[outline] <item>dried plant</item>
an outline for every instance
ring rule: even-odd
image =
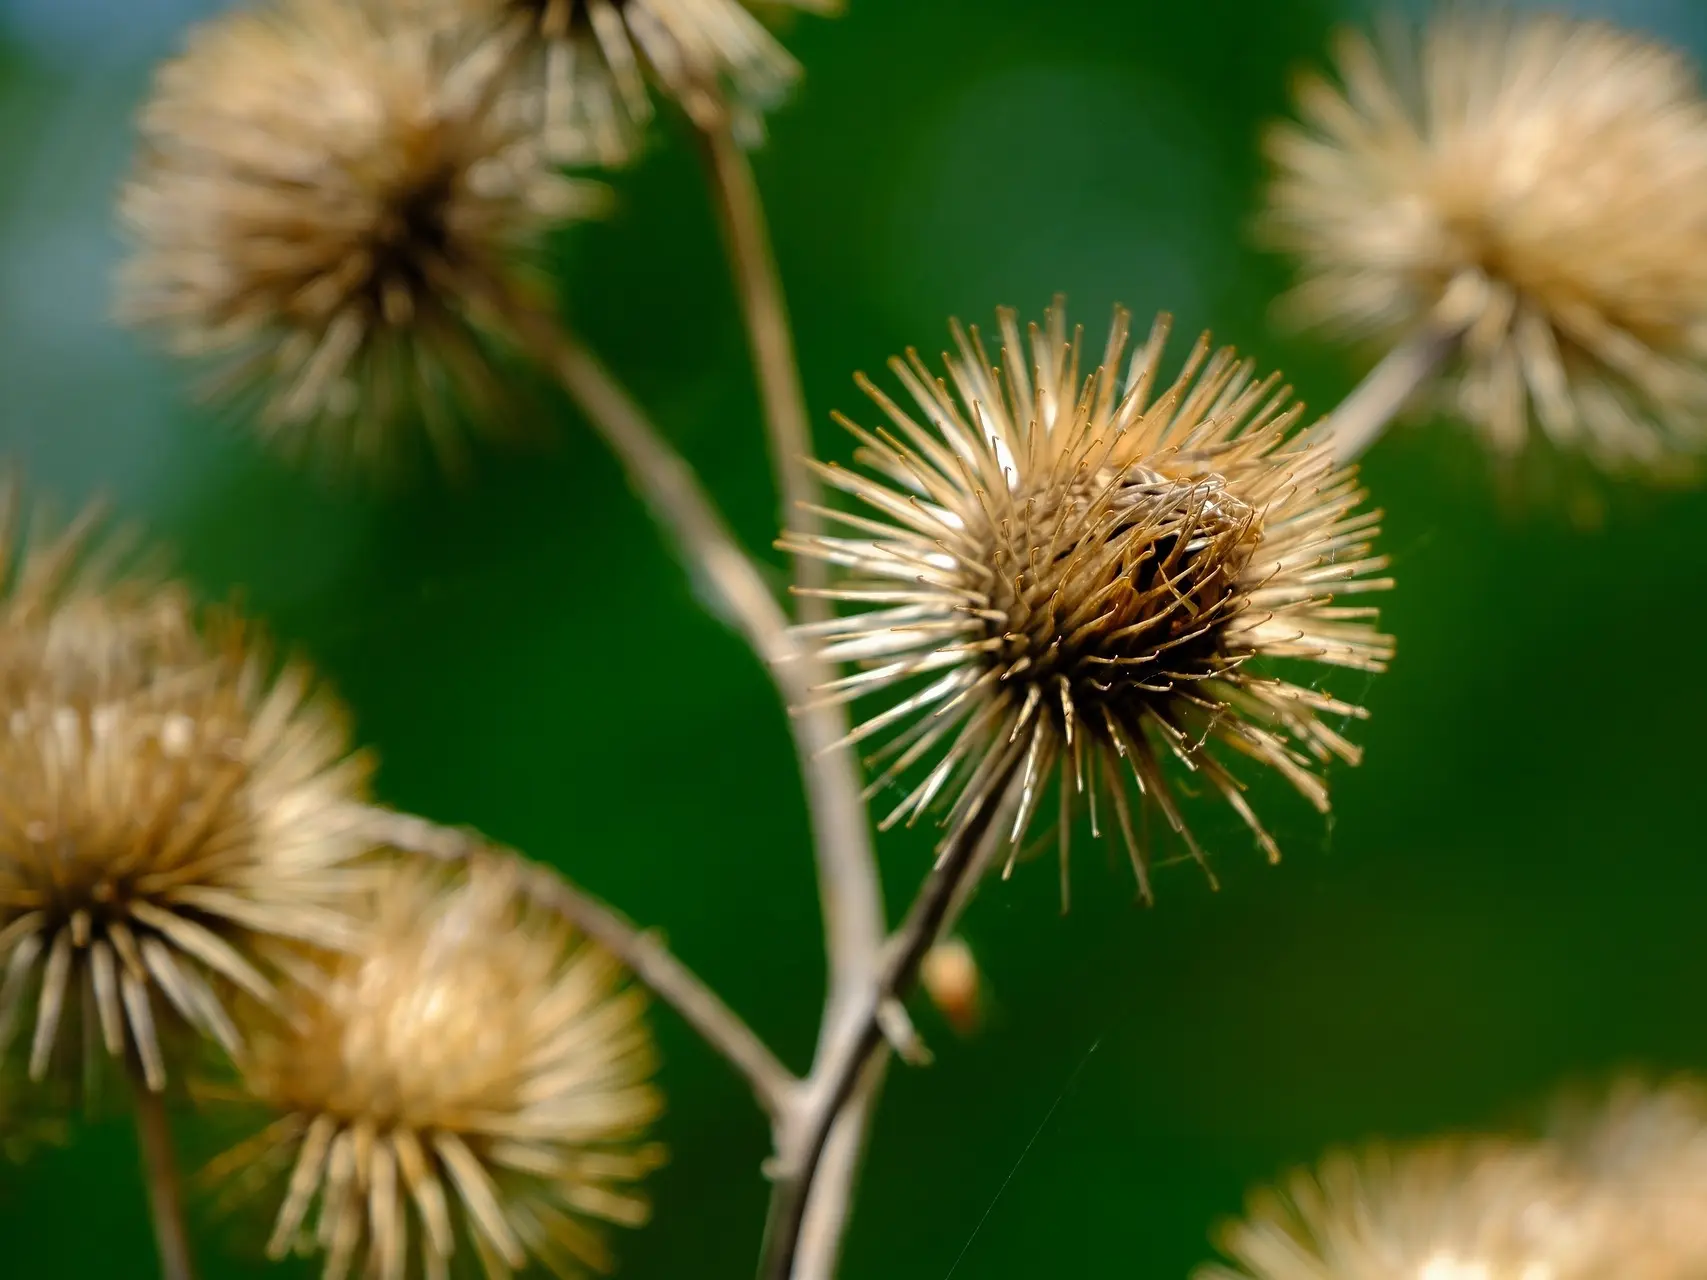
[[[1347,337],[1394,345],[1427,334],[1450,338],[1449,368],[1438,384],[1448,412],[1475,426],[1494,453],[1508,457],[1523,449],[1536,422],[1551,440],[1609,467],[1660,467],[1707,444],[1701,424],[1707,405],[1707,110],[1692,66],[1677,52],[1603,24],[1458,6],[1425,27],[1417,50],[1403,32],[1384,57],[1361,34],[1345,33],[1337,48],[1338,85],[1312,74],[1296,93],[1302,122],[1273,129],[1266,148],[1276,170],[1263,223],[1269,241],[1299,257],[1302,280],[1287,302],[1293,318]]]
[[[1253,1195],[1245,1219],[1222,1229],[1218,1243],[1237,1269],[1214,1265],[1199,1269],[1196,1280],[1541,1280],[1560,1280],[1583,1273],[1564,1268],[1553,1235],[1570,1200],[1567,1182],[1551,1151],[1496,1140],[1466,1141],[1450,1139],[1409,1148],[1373,1148],[1363,1154],[1337,1153],[1326,1158],[1317,1170],[1295,1172],[1276,1190]]]
[[[1700,1209],[1707,1192],[1707,1083],[1687,1077],[1659,1085],[1632,1078],[1619,1081],[1605,1094],[1575,1097],[1559,1106],[1549,1135],[1561,1145],[1578,1177],[1581,1192],[1568,1225],[1576,1250],[1598,1261],[1583,1274],[1620,1276],[1624,1280],[1684,1280],[1707,1273],[1707,1221]]]
[[[526,364],[558,382],[614,454],[713,607],[748,643],[785,704],[812,826],[828,977],[815,1059],[798,1075],[658,938],[548,869],[471,832],[373,804],[340,707],[230,615],[209,613],[90,517],[21,534],[16,494],[0,492],[0,1039],[28,1027],[24,1050],[0,1054],[7,1105],[20,1072],[54,1081],[69,1019],[128,1068],[164,1277],[193,1275],[164,1090],[191,1050],[224,1047],[243,1103],[273,1118],[213,1166],[218,1182],[278,1190],[269,1251],[319,1253],[326,1277],[444,1276],[467,1263],[500,1280],[537,1262],[570,1277],[611,1264],[603,1227],[644,1223],[660,1096],[638,982],[663,1000],[738,1072],[772,1129],[762,1280],[832,1280],[888,1058],[930,1060],[903,1002],[921,986],[956,1030],[975,1030],[983,1004],[979,964],[950,931],[992,865],[1012,866],[1052,796],[1063,889],[1081,800],[1093,835],[1114,824],[1148,896],[1153,807],[1201,862],[1182,799],[1191,776],[1279,856],[1245,789],[1248,759],[1327,812],[1326,768],[1359,760],[1343,724],[1363,711],[1315,684],[1333,668],[1380,671],[1394,650],[1360,595],[1390,586],[1352,463],[1426,383],[1506,457],[1541,434],[1607,465],[1657,468],[1701,445],[1707,385],[1707,111],[1680,56],[1602,25],[1455,10],[1426,27],[1416,56],[1345,40],[1336,85],[1314,78],[1300,90],[1301,122],[1274,131],[1267,236],[1303,260],[1294,316],[1389,349],[1365,383],[1313,425],[1276,377],[1201,338],[1172,377],[1163,373],[1167,317],[1132,351],[1127,313],[1090,349],[1057,307],[1028,331],[1001,312],[999,363],[959,325],[941,378],[914,354],[891,363],[905,397],[860,380],[888,422],[855,434],[857,468],[816,464],[783,292],[745,145],[797,68],[758,15],[832,11],[831,0],[267,0],[201,26],[155,81],[122,211],[136,248],[121,277],[120,313],[213,370],[213,391],[284,451],[377,466],[420,443],[454,466],[476,433],[519,430],[502,391]],[[1458,1140],[1336,1156],[1255,1200],[1206,1280],[1681,1280],[1703,1272],[1692,1192],[1707,1169],[1700,1093],[1618,1094],[1542,1139]],[[793,559],[790,609],[642,407],[557,313],[536,252],[544,232],[597,211],[605,189],[562,173],[564,160],[624,161],[637,151],[657,93],[685,111],[724,230]],[[881,826],[939,816],[939,854],[894,925],[884,907],[867,800],[895,787]],[[872,743],[869,791],[854,748]],[[860,505],[833,510],[825,482]],[[849,705],[881,697],[856,728]]]
[[[1563,1103],[1549,1132],[1540,1138],[1459,1138],[1330,1154],[1315,1171],[1299,1171],[1251,1197],[1245,1218],[1220,1230],[1218,1244],[1236,1268],[1215,1264],[1198,1269],[1198,1280],[1593,1280],[1690,1280],[1707,1268],[1707,1232],[1699,1207],[1707,1186],[1707,1090],[1697,1081],[1681,1080],[1662,1087],[1624,1079],[1610,1093]]]
[[[1293,658],[1374,671],[1383,668],[1392,646],[1373,626],[1374,611],[1334,600],[1390,585],[1369,545],[1379,513],[1361,511],[1354,473],[1294,439],[1299,410],[1275,376],[1257,379],[1251,364],[1200,339],[1171,383],[1160,372],[1169,321],[1161,317],[1123,372],[1129,319],[1119,312],[1095,372],[1080,382],[1082,347],[1058,306],[1025,343],[1013,313],[1001,313],[1001,369],[992,369],[978,333],[955,332],[958,355],[947,358],[948,383],[936,380],[916,354],[890,366],[915,402],[918,417],[863,379],[861,383],[893,424],[874,433],[849,423],[869,475],[825,465],[821,475],[871,514],[834,514],[851,536],[786,537],[781,545],[848,571],[826,595],[853,608],[842,618],[804,627],[825,661],[858,663],[860,670],[828,686],[836,699],[906,690],[851,733],[851,743],[888,731],[872,793],[899,781],[919,762],[938,757],[879,825],[915,819],[944,796],[951,834],[995,811],[1006,826],[1010,866],[1055,774],[1064,897],[1075,798],[1085,797],[1097,833],[1099,792],[1111,806],[1145,897],[1152,851],[1137,833],[1128,786],[1155,805],[1201,863],[1163,764],[1168,758],[1201,775],[1239,813],[1272,859],[1280,853],[1214,745],[1276,769],[1324,813],[1328,791],[1312,765],[1360,754],[1327,720],[1363,714],[1358,707],[1262,670],[1260,659]]]
[[[167,1069],[158,1022],[165,1014],[231,1047],[233,1030],[216,988],[231,983],[265,999],[274,993],[251,953],[258,935],[339,943],[348,926],[336,909],[341,867],[363,850],[337,816],[340,806],[361,795],[367,764],[348,750],[343,715],[294,668],[275,678],[267,651],[234,623],[205,643],[193,625],[186,593],[174,584],[108,575],[126,543],[102,540],[93,509],[63,532],[9,552],[11,588],[0,608],[0,891],[0,954],[7,972],[0,994],[0,1049],[33,1005],[28,1064],[33,1079],[46,1075],[66,1014],[80,1002],[110,1055],[135,1054],[150,1089],[163,1088]],[[0,554],[15,544],[23,507],[14,484],[0,499]]]
[[[33,1079],[45,1076],[68,1014],[79,1004],[109,1055],[135,1055],[149,1089],[163,1089],[168,1066],[161,1023],[193,1029],[234,1050],[237,1037],[220,989],[233,986],[266,1001],[277,996],[255,953],[259,938],[295,938],[333,946],[348,942],[351,926],[341,907],[352,862],[365,848],[343,814],[365,785],[366,761],[349,753],[343,714],[295,667],[274,678],[268,653],[238,631],[199,654],[188,636],[125,612],[83,607],[56,625],[0,640],[0,687],[5,689],[6,732],[0,747],[0,949],[8,967],[0,1001],[0,1028],[13,1030],[26,1006],[34,1006],[27,1061]]]
[[[757,13],[762,8],[806,10],[827,15],[840,10],[840,0],[436,0],[452,23],[484,20],[511,23],[525,30],[521,82],[553,155],[564,162],[620,164],[634,156],[652,114],[651,85],[676,102],[702,127],[716,129],[733,123],[749,140],[758,138],[763,111],[775,105],[799,76],[798,64],[767,30]]]
[[[358,950],[304,958],[283,1020],[260,1008],[245,1020],[244,1080],[250,1094],[282,1118],[215,1165],[215,1174],[240,1174],[286,1162],[292,1169],[269,1249],[277,1258],[294,1246],[324,1253],[327,1280],[359,1271],[378,1280],[402,1280],[414,1255],[427,1276],[447,1276],[461,1237],[491,1280],[505,1280],[534,1258],[562,1277],[610,1268],[610,1255],[593,1223],[643,1224],[649,1206],[635,1186],[661,1159],[658,1149],[640,1141],[661,1105],[649,1081],[656,1058],[638,990],[620,990],[621,964],[519,893],[517,877],[504,863],[479,863],[457,880],[404,863],[373,891],[370,929]]]
[[[121,278],[120,314],[155,330],[176,353],[215,362],[209,394],[245,406],[264,401],[256,428],[287,452],[378,465],[394,459],[406,429],[420,425],[443,462],[460,462],[465,429],[515,434],[523,425],[504,408],[500,370],[505,341],[492,296],[548,296],[529,270],[531,250],[546,228],[601,208],[602,188],[563,177],[544,163],[541,146],[506,91],[511,40],[443,29],[399,3],[284,0],[266,7],[224,15],[195,30],[183,55],[165,65],[141,122],[142,150],[120,208],[136,249]]]

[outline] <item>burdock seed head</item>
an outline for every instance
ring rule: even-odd
[[[66,1025],[81,1014],[83,1045],[136,1061],[149,1087],[163,1088],[179,1030],[199,1033],[232,1050],[236,1042],[226,997],[239,988],[264,1001],[277,995],[256,954],[260,938],[279,937],[332,946],[347,942],[350,865],[365,849],[348,831],[347,804],[361,796],[368,766],[349,754],[344,718],[298,667],[277,676],[264,648],[233,623],[205,643],[197,633],[182,591],[140,580],[103,580],[103,549],[87,522],[16,549],[16,508],[0,503],[0,550],[7,551],[10,586],[0,609],[0,1060],[22,1063],[39,1080],[76,1045]]]
[[[417,1256],[425,1276],[445,1276],[457,1257],[477,1256],[489,1280],[503,1280],[536,1260],[564,1277],[610,1266],[597,1223],[640,1224],[649,1210],[636,1184],[661,1158],[642,1138],[661,1106],[650,1080],[656,1058],[640,991],[625,987],[619,962],[519,895],[511,866],[481,864],[465,878],[449,879],[434,869],[400,864],[374,895],[372,928],[358,952],[304,957],[284,1020],[258,1010],[242,1062],[247,1092],[282,1118],[214,1166],[217,1177],[268,1166],[292,1169],[269,1251],[278,1257],[293,1247],[324,1253],[326,1280],[344,1277],[355,1267],[376,1280],[401,1280]]]
[[[1707,1273],[1707,1219],[1698,1209],[1707,1192],[1707,1087],[1698,1079],[1683,1078],[1660,1084],[1628,1077],[1597,1096],[1574,1096],[1559,1107],[1551,1132],[1572,1162],[1580,1187],[1579,1201],[1569,1220],[1576,1251],[1596,1259],[1599,1265],[1581,1270],[1584,1276],[1619,1276],[1621,1280],[1684,1280]]]
[[[1314,1170],[1293,1172],[1279,1187],[1252,1195],[1245,1218],[1220,1229],[1217,1244],[1234,1265],[1201,1266],[1193,1280],[1594,1280],[1623,1272],[1584,1266],[1589,1256],[1573,1248],[1574,1183],[1551,1148],[1505,1141],[1449,1139],[1406,1148],[1375,1147],[1361,1153],[1333,1152]]]
[[[1600,23],[1457,6],[1429,23],[1418,43],[1402,30],[1384,56],[1361,35],[1347,33],[1337,47],[1338,84],[1314,75],[1301,82],[1297,96],[1300,120],[1273,129],[1266,148],[1275,170],[1262,225],[1269,243],[1298,257],[1301,279],[1286,305],[1297,320],[1351,338],[1391,345],[1426,326],[1463,333],[1457,356],[1438,386],[1447,409],[1474,425],[1496,455],[1513,456],[1530,440],[1535,422],[1550,439],[1607,467],[1665,468],[1707,440],[1707,109],[1687,58],[1675,51]]]
[[[994,819],[1015,852],[1056,777],[1063,876],[1074,801],[1088,800],[1093,831],[1113,817],[1147,895],[1150,846],[1133,818],[1132,783],[1201,858],[1174,797],[1173,769],[1194,771],[1239,813],[1271,856],[1279,856],[1224,757],[1245,757],[1276,769],[1322,811],[1329,801],[1315,765],[1359,754],[1328,721],[1361,714],[1359,708],[1262,669],[1274,657],[1377,671],[1391,652],[1370,611],[1334,599],[1388,586],[1369,547],[1379,513],[1362,511],[1354,473],[1290,436],[1300,411],[1274,377],[1256,380],[1251,365],[1201,339],[1171,385],[1159,380],[1168,320],[1161,318],[1122,372],[1129,318],[1119,311],[1097,370],[1081,381],[1082,344],[1058,306],[1025,342],[1012,313],[1001,313],[1001,369],[993,369],[978,334],[955,331],[958,354],[945,357],[949,382],[938,381],[914,353],[890,366],[918,407],[911,411],[861,379],[891,425],[871,432],[850,423],[865,472],[821,466],[824,479],[858,499],[864,513],[830,512],[844,536],[785,535],[783,546],[840,565],[846,576],[826,593],[849,607],[844,617],[800,629],[826,661],[859,665],[825,692],[836,701],[872,694],[889,700],[850,735],[854,743],[887,733],[872,791],[886,790],[928,761],[884,823],[915,819],[942,797],[951,833]]]
[[[700,127],[717,128],[733,123],[749,140],[760,135],[762,112],[776,104],[799,75],[799,66],[756,15],[763,10],[801,10],[827,14],[840,10],[842,0],[436,0],[454,15],[483,13],[518,23],[526,30],[524,83],[537,107],[553,156],[568,162],[619,163],[631,157],[652,114],[649,83],[680,104]]]
[[[461,458],[463,430],[512,430],[491,365],[503,342],[494,300],[531,286],[526,260],[543,232],[557,221],[592,211],[603,189],[563,178],[545,164],[532,129],[505,93],[508,41],[444,28],[404,4],[346,0],[275,0],[210,20],[194,32],[183,55],[165,65],[140,120],[142,147],[120,209],[135,249],[121,276],[119,310],[127,320],[156,329],[173,352],[214,362],[216,396],[261,399],[260,432],[286,450],[373,463],[392,457],[404,424],[424,423],[433,449],[448,464]]]

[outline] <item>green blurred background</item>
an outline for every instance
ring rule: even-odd
[[[1053,867],[1035,863],[981,895],[964,928],[985,970],[992,1013],[982,1034],[962,1042],[922,1007],[937,1065],[891,1075],[848,1254],[848,1277],[1184,1276],[1248,1186],[1337,1142],[1505,1123],[1561,1084],[1626,1067],[1707,1070],[1700,787],[1707,688],[1696,667],[1707,617],[1707,495],[1608,487],[1601,527],[1584,529],[1549,508],[1515,510],[1464,432],[1446,425],[1394,435],[1367,464],[1400,585],[1384,606],[1400,652],[1390,675],[1334,683],[1371,707],[1365,767],[1335,775],[1336,815],[1325,825],[1274,779],[1257,779],[1258,797],[1288,856],[1267,868],[1228,816],[1197,808],[1223,890],[1187,866],[1161,872],[1156,907],[1135,907],[1129,869],[1080,840],[1074,911],[1059,917]],[[132,146],[128,122],[150,70],[208,0],[3,0],[0,10],[0,446],[67,501],[102,490],[174,545],[186,573],[211,595],[234,589],[326,669],[383,759],[383,797],[447,822],[471,823],[559,865],[670,939],[796,1065],[815,1037],[822,967],[810,858],[782,712],[742,645],[706,615],[590,432],[564,410],[560,445],[542,456],[482,455],[475,484],[378,497],[292,475],[189,405],[178,375],[106,323],[113,191]],[[846,454],[829,409],[865,411],[849,377],[910,344],[939,351],[950,315],[983,321],[1004,302],[1035,316],[1058,289],[1099,342],[1111,303],[1167,309],[1287,372],[1314,407],[1327,408],[1362,372],[1351,357],[1276,333],[1266,318],[1284,269],[1246,247],[1260,178],[1256,131],[1284,106],[1288,72],[1321,56],[1332,24],[1363,11],[1324,0],[854,0],[842,21],[798,20],[788,37],[810,76],[759,158],[823,450]],[[619,183],[620,211],[562,243],[565,286],[583,325],[696,465],[749,545],[765,556],[776,526],[747,359],[692,151],[677,131]],[[750,1276],[763,1209],[765,1134],[741,1088],[671,1015],[660,1013],[673,1162],[656,1180],[656,1225],[618,1242],[628,1278]],[[0,1276],[149,1276],[154,1266],[128,1132],[110,1124],[0,1180]],[[1707,12],[1696,0],[1582,6],[1707,53]],[[923,832],[880,840],[890,901],[903,902],[927,863]],[[210,1243],[208,1275],[250,1274],[258,1263]]]

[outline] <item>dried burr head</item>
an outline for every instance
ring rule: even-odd
[[[506,406],[502,365],[511,352],[503,314],[550,304],[543,282],[530,268],[543,233],[557,223],[597,211],[604,189],[565,178],[546,162],[534,131],[506,88],[514,39],[443,28],[403,4],[344,0],[274,0],[214,18],[195,30],[184,53],[163,67],[140,120],[142,146],[120,208],[134,250],[120,273],[120,316],[155,333],[171,351],[210,364],[209,395],[255,416],[255,429],[289,454],[382,467],[421,439],[447,467],[461,464],[470,431],[519,434],[523,424]]]
[[[416,1257],[425,1276],[447,1276],[456,1258],[477,1259],[489,1280],[503,1280],[535,1261],[566,1278],[610,1267],[600,1223],[642,1224],[650,1211],[638,1183],[662,1158],[643,1136],[662,1106],[651,1080],[656,1056],[641,997],[615,959],[520,894],[512,864],[493,862],[451,878],[436,868],[399,863],[374,892],[371,928],[360,948],[343,954],[300,954],[284,1019],[257,1008],[245,1026],[244,1085],[278,1120],[221,1159],[212,1171],[223,1178],[259,1168],[291,1169],[269,1250],[278,1257],[293,1248],[324,1254],[327,1280],[359,1271],[380,1280],[402,1280]]]
[[[838,566],[843,577],[824,593],[846,607],[840,618],[799,628],[821,659],[858,668],[825,688],[825,699],[884,698],[849,736],[856,743],[884,736],[871,793],[904,788],[883,825],[914,820],[941,800],[950,834],[993,822],[1013,861],[1054,780],[1064,888],[1068,834],[1077,805],[1089,805],[1094,833],[1113,819],[1146,895],[1152,847],[1135,820],[1137,804],[1152,803],[1194,856],[1202,858],[1176,799],[1175,769],[1195,772],[1242,817],[1271,856],[1279,851],[1247,801],[1230,760],[1243,757],[1276,769],[1321,811],[1329,807],[1319,765],[1359,754],[1333,724],[1362,714],[1358,707],[1264,669],[1275,657],[1378,671],[1392,651],[1371,610],[1342,600],[1389,585],[1370,543],[1379,513],[1364,510],[1354,475],[1292,432],[1300,411],[1274,377],[1257,379],[1251,365],[1201,339],[1171,383],[1160,372],[1168,322],[1164,316],[1125,364],[1129,319],[1119,312],[1094,372],[1080,380],[1090,356],[1058,307],[1025,340],[1012,313],[1001,314],[1001,368],[993,368],[978,334],[959,331],[944,383],[914,354],[890,366],[916,406],[908,408],[861,380],[890,423],[872,432],[851,423],[862,469],[822,466],[824,480],[855,498],[862,512],[826,512],[843,533],[785,535],[782,547]]]
[[[1475,427],[1494,454],[1510,459],[1539,436],[1608,468],[1667,472],[1707,444],[1707,109],[1685,55],[1602,23],[1452,6],[1416,34],[1398,27],[1385,51],[1353,32],[1338,42],[1335,81],[1312,74],[1297,87],[1298,121],[1274,127],[1265,147],[1275,170],[1260,227],[1266,240],[1297,258],[1301,280],[1282,305],[1295,322],[1380,347],[1429,330],[1458,335],[1455,354],[1436,381],[1432,402]]]

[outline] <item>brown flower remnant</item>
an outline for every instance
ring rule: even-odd
[[[339,907],[353,861],[366,848],[347,832],[342,807],[361,796],[368,765],[348,752],[345,718],[328,699],[311,695],[309,674],[295,667],[274,678],[266,652],[231,624],[209,645],[197,638],[182,592],[168,585],[145,591],[139,579],[101,585],[102,550],[87,520],[18,554],[16,503],[0,503],[0,552],[12,565],[13,588],[0,615],[0,1047],[0,1055],[33,1010],[26,1054],[31,1077],[46,1076],[68,1017],[81,1006],[86,1041],[138,1060],[149,1087],[161,1089],[168,1074],[167,1033],[184,1026],[233,1049],[236,1035],[222,994],[235,987],[268,1001],[277,994],[256,960],[257,939],[271,936],[340,945],[350,932]]]
[[[764,8],[831,14],[840,10],[841,0],[650,0],[474,0],[480,9],[520,21],[529,30],[526,81],[538,104],[552,155],[565,162],[619,164],[631,156],[652,113],[648,79],[683,107],[700,127],[716,128],[732,122],[750,141],[761,135],[760,113],[774,105],[798,77],[799,66],[754,13]],[[469,0],[448,0],[451,12],[469,10]]]
[[[993,371],[978,334],[955,330],[959,356],[945,357],[953,392],[915,354],[890,364],[924,421],[861,378],[860,383],[893,424],[874,433],[842,420],[862,445],[857,455],[871,474],[822,465],[825,481],[853,495],[871,514],[830,513],[848,536],[784,536],[782,547],[842,566],[847,577],[826,593],[852,608],[840,619],[801,628],[826,660],[862,667],[826,689],[835,700],[906,689],[849,735],[853,743],[892,730],[872,792],[887,788],[935,750],[941,756],[884,821],[913,820],[943,796],[951,832],[983,819],[1006,823],[1011,860],[1058,771],[1063,894],[1073,798],[1087,796],[1095,834],[1106,795],[1146,896],[1151,848],[1138,834],[1124,773],[1201,860],[1163,766],[1169,756],[1201,775],[1243,817],[1272,858],[1279,853],[1214,744],[1275,768],[1323,812],[1328,794],[1312,764],[1360,754],[1325,718],[1362,715],[1356,706],[1258,670],[1260,659],[1283,657],[1378,671],[1390,655],[1390,641],[1373,628],[1373,610],[1333,604],[1333,597],[1385,588],[1384,561],[1368,551],[1379,513],[1361,511],[1354,473],[1289,436],[1299,412],[1284,389],[1202,338],[1171,385],[1159,380],[1168,319],[1161,317],[1121,378],[1129,318],[1118,311],[1099,369],[1080,383],[1081,345],[1058,306],[1025,345],[1012,312],[1000,314],[1003,369]]]
[[[164,67],[141,118],[142,152],[120,208],[137,250],[120,277],[120,310],[125,319],[160,329],[172,351],[217,362],[214,395],[263,397],[261,432],[284,449],[376,463],[391,457],[407,422],[423,422],[432,448],[447,465],[461,460],[465,420],[486,431],[509,429],[491,365],[503,335],[490,319],[495,299],[535,288],[526,261],[542,233],[558,220],[591,213],[601,202],[603,188],[566,179],[547,168],[531,131],[503,94],[508,44],[445,31],[407,7],[336,0],[281,0],[216,18],[195,31],[184,54]]]
[[[363,1254],[362,1275],[402,1280],[416,1251],[428,1277],[445,1276],[464,1236],[492,1280],[503,1280],[535,1258],[563,1277],[610,1266],[596,1222],[639,1225],[649,1210],[634,1184],[659,1162],[659,1152],[638,1141],[661,1107],[649,1080],[656,1058],[638,989],[617,990],[624,974],[610,954],[578,940],[564,922],[518,897],[512,868],[481,864],[466,879],[448,883],[434,870],[400,865],[375,894],[373,931],[360,953],[312,958],[303,964],[287,1021],[258,1017],[243,1064],[247,1091],[283,1118],[220,1160],[214,1174],[295,1161],[269,1250],[276,1258],[295,1247],[324,1250],[327,1280],[347,1275]]]
[[[1580,448],[1603,466],[1660,468],[1703,443],[1702,412],[1707,403],[1707,109],[1683,55],[1603,24],[1557,17],[1452,11],[1426,28],[1418,55],[1399,49],[1385,61],[1361,35],[1345,34],[1336,56],[1339,86],[1313,75],[1297,91],[1302,123],[1275,128],[1266,147],[1276,171],[1263,224],[1270,243],[1299,257],[1302,279],[1288,301],[1295,319],[1347,336],[1391,345],[1427,327],[1463,332],[1456,360],[1439,387],[1449,408],[1477,427],[1495,454],[1512,457],[1531,439],[1531,419],[1558,445]]]
[[[1376,1147],[1359,1155],[1342,1152],[1329,1155],[1315,1171],[1296,1171],[1277,1189],[1260,1191],[1250,1199],[1245,1218],[1222,1228],[1217,1244],[1234,1265],[1211,1264],[1197,1269],[1194,1280],[1589,1280],[1607,1273],[1588,1271],[1560,1243],[1569,1229],[1570,1185],[1550,1148],[1488,1140],[1448,1140],[1405,1148]]]

